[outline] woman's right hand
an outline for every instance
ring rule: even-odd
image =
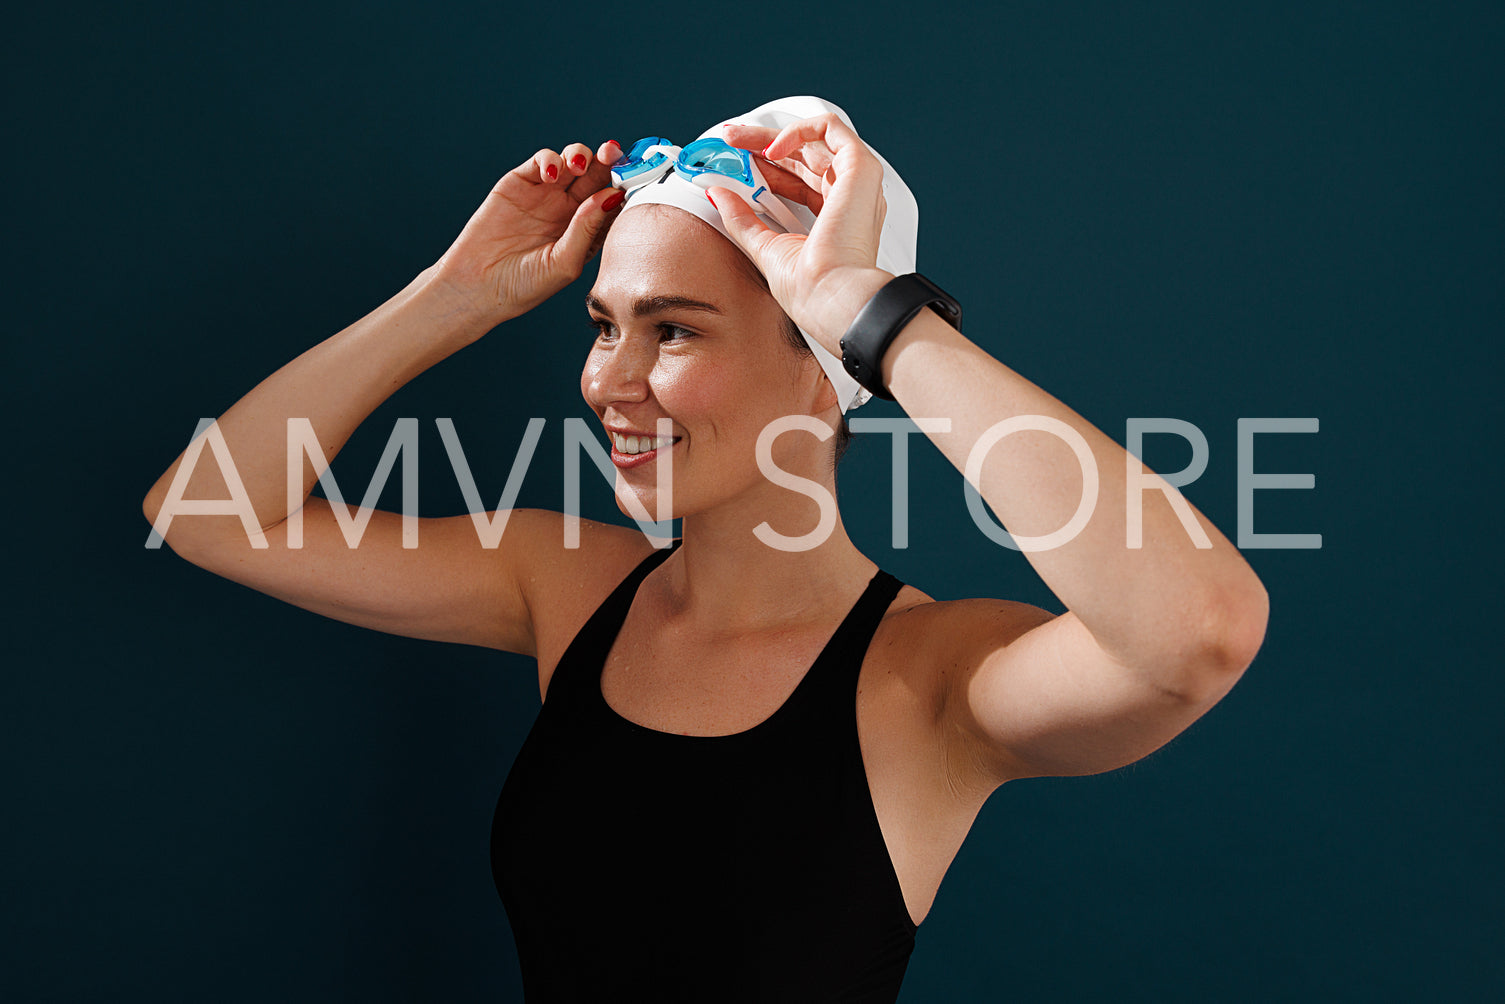
[[[500,179],[437,265],[438,277],[463,294],[495,325],[526,312],[578,277],[589,259],[598,251],[626,194],[610,188],[610,166],[623,152],[610,140],[594,153],[578,142],[557,153],[546,148]]]

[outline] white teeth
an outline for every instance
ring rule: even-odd
[[[672,436],[656,437],[631,435],[627,436],[611,433],[613,443],[617,451],[626,455],[634,455],[671,446],[674,441]]]

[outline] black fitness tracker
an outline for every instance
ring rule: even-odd
[[[941,317],[960,331],[962,311],[959,302],[919,273],[910,273],[896,277],[883,286],[859,312],[840,342],[843,366],[850,375],[875,396],[888,400],[895,400],[883,384],[881,366],[883,356],[891,343],[914,316],[927,306],[935,307]]]

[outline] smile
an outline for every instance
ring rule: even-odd
[[[671,445],[675,441],[674,437],[625,435],[610,433],[615,451],[629,456],[654,451],[660,448]]]
[[[628,469],[653,462],[661,448],[671,448],[678,441],[677,437],[665,437],[646,435],[624,435],[609,431],[608,435],[612,445],[611,460],[618,469]]]

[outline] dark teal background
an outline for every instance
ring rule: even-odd
[[[0,709],[7,792],[0,835],[0,998],[12,1001],[518,1001],[517,959],[486,860],[492,803],[538,704],[530,660],[387,637],[322,620],[146,549],[139,499],[195,428],[293,355],[372,309],[441,253],[496,178],[542,145],[680,135],[784,93],[819,93],[841,104],[918,193],[921,269],[963,300],[974,340],[1122,441],[1127,417],[1181,417],[1205,430],[1212,460],[1188,496],[1232,537],[1238,417],[1318,417],[1320,434],[1259,437],[1256,470],[1315,473],[1316,490],[1258,493],[1256,530],[1323,533],[1321,550],[1247,550],[1273,601],[1267,642],[1242,684],[1190,732],[1138,765],[1102,777],[1010,784],[983,811],[919,934],[904,1001],[1489,1000],[1505,992],[1502,953],[1498,382],[1502,325],[1502,13],[1499,5],[1153,3],[746,7],[461,4],[36,5],[7,17],[5,165],[10,623]],[[424,514],[463,510],[432,419],[453,417],[486,498],[497,499],[528,416],[550,420],[521,504],[559,506],[562,418],[587,414],[575,388],[587,341],[581,284],[402,390],[358,435],[335,468],[351,494],[362,490],[397,416],[421,418]],[[848,528],[874,560],[939,598],[997,594],[1061,609],[1020,555],[987,542],[966,518],[960,479],[927,444],[915,450],[910,549],[888,549],[887,441],[858,439],[841,477]],[[1190,451],[1165,435],[1145,447],[1152,468],[1181,470]],[[587,515],[615,518],[608,488],[588,472]]]

